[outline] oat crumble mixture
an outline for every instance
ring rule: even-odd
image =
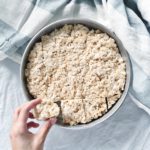
[[[126,79],[126,66],[124,61],[120,54],[116,43],[114,39],[107,34],[99,30],[90,29],[83,25],[79,24],[73,25],[65,25],[58,29],[56,29],[48,35],[41,36],[41,42],[35,43],[35,44],[28,57],[28,62],[25,70],[25,74],[27,82],[27,86],[30,93],[34,98],[41,98],[43,101],[43,103],[38,105],[35,110],[34,114],[36,118],[43,119],[58,116],[61,108],[63,120],[65,124],[74,125],[81,123],[87,123],[93,120],[98,118],[106,113],[117,101],[121,96],[124,90],[125,83]],[[55,103],[59,101],[61,102],[60,107]]]

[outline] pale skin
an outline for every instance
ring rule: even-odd
[[[40,99],[35,99],[17,108],[14,113],[13,118],[13,123],[10,135],[12,147],[12,150],[43,150],[44,142],[49,131],[53,124],[54,125],[56,121],[56,118],[52,118],[46,121],[45,122],[45,123],[39,130],[36,134],[34,134],[28,130],[30,129],[28,128],[35,128],[39,127],[39,124],[32,121],[28,122],[27,123],[28,118],[33,118],[33,114],[29,111],[32,109],[38,104],[42,102],[41,101]]]

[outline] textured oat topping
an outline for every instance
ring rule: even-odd
[[[41,104],[37,105],[35,109],[34,108],[33,113],[34,117],[39,119],[40,120],[44,120],[48,118],[55,117],[57,117],[59,115],[60,109],[57,104],[50,101],[43,101]]]
[[[35,44],[28,57],[28,62],[26,67],[25,74],[27,81],[27,86],[30,93],[34,97],[43,99],[43,101],[48,101],[53,104],[46,107],[42,104],[39,108],[36,109],[40,111],[40,118],[44,118],[54,116],[52,115],[48,115],[48,109],[58,107],[55,102],[61,101],[61,108],[64,121],[66,123],[73,125],[80,123],[86,123],[91,121],[101,116],[107,112],[107,108],[111,108],[117,101],[121,96],[124,89],[126,77],[126,66],[124,61],[120,54],[117,46],[114,39],[105,33],[99,30],[90,29],[85,26],[80,24],[74,25],[64,25],[61,29],[56,29],[48,35],[41,36],[41,42]],[[55,113],[56,117],[58,113]]]
[[[61,103],[62,115],[64,122],[65,123],[69,123],[67,124],[74,125],[80,123],[86,123],[86,121],[87,123],[85,114],[84,105],[82,99],[74,99],[70,100],[63,100]]]

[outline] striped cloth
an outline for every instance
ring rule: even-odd
[[[121,39],[130,56],[132,62],[133,72],[133,81],[132,85],[130,89],[130,95],[134,101],[138,106],[142,108],[150,114],[150,109],[149,111],[150,103],[150,10],[149,8],[150,4],[150,0],[83,0],[21,0],[0,0],[0,61],[8,57],[16,62],[20,63],[22,55],[29,40],[42,28],[46,25],[56,20],[64,18],[90,18],[99,22],[115,32],[117,36]]]

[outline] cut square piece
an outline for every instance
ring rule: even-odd
[[[119,92],[115,94],[114,95],[107,98],[108,102],[108,108],[110,108],[118,101],[121,96],[121,91],[119,94]]]
[[[60,109],[57,104],[50,101],[43,101],[42,103],[37,105],[36,108],[33,109],[33,113],[34,117],[40,120],[44,120],[52,117],[57,117],[59,115]]]
[[[96,119],[101,116],[106,112],[107,112],[107,105],[105,101],[105,98],[97,98],[95,99],[83,99],[83,103],[85,112],[86,122],[89,122],[93,120],[94,119]]]
[[[84,110],[83,103],[82,99],[74,99],[70,100],[62,100],[61,103],[61,107],[63,120],[65,124],[75,125],[79,123],[86,123],[85,120],[85,114]]]

